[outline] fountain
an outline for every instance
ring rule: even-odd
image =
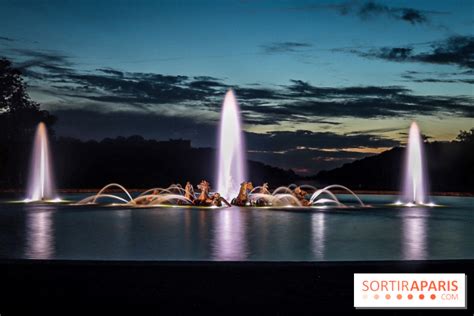
[[[326,208],[328,205],[339,208],[346,208],[349,206],[339,201],[338,197],[330,190],[335,188],[347,192],[347,194],[352,195],[357,203],[358,207],[368,207],[355,193],[345,186],[335,184],[319,189],[313,186],[304,184],[299,186],[292,184],[288,186],[280,186],[271,192],[266,188],[262,186],[255,187],[249,194],[250,205],[257,206],[280,207],[305,207]],[[297,187],[306,189],[304,199],[298,199],[295,195],[295,190]],[[257,192],[262,190],[267,192]]]
[[[410,128],[408,141],[406,149],[406,152],[403,188],[403,194],[400,201],[395,204],[404,204],[405,206],[426,205],[432,204],[427,202],[426,190],[427,186],[427,179],[425,175],[424,155],[423,150],[423,144],[419,128],[416,122],[412,122]]]
[[[29,179],[26,202],[41,201],[60,201],[55,195],[50,156],[47,132],[46,127],[44,123],[39,123],[36,132],[33,145],[32,159],[31,162]]]
[[[288,186],[281,186],[271,191],[267,187],[267,183],[263,186],[258,186],[249,192],[247,206],[269,208],[288,208],[292,207],[301,208],[311,207],[316,208],[322,208],[333,207],[338,208],[359,207],[364,208],[369,206],[363,203],[361,199],[352,191],[346,187],[337,184],[318,189],[310,185],[302,185],[298,187],[308,190],[305,199],[298,199],[293,190],[297,187],[294,183]],[[173,184],[165,188],[154,188],[146,190],[134,197],[130,193],[126,188],[119,184],[115,183],[110,183],[99,190],[97,194],[85,198],[74,204],[77,205],[88,205],[105,204],[109,204],[109,205],[141,208],[154,207],[198,207],[193,202],[198,198],[199,192],[192,192],[189,198],[186,197],[186,190],[182,188],[180,184]],[[331,190],[335,188],[344,191],[349,195],[352,195],[356,203],[352,206],[342,203],[338,198]],[[121,195],[107,193],[108,189],[113,189],[121,191]],[[216,208],[217,206],[209,205],[204,207]]]
[[[225,199],[230,199],[238,195],[240,185],[246,178],[245,146],[241,128],[241,120],[239,107],[233,91],[229,90],[226,94],[223,104],[219,131],[218,150],[217,190]]]
[[[357,195],[347,187],[335,184],[319,189],[313,186],[304,184],[300,185],[293,184],[279,187],[271,192],[267,183],[253,188],[252,182],[246,182],[246,165],[244,140],[241,127],[240,110],[233,91],[229,90],[225,96],[221,113],[218,144],[217,190],[211,194],[209,190],[210,186],[208,182],[203,180],[197,187],[201,192],[195,192],[189,181],[184,188],[179,184],[173,184],[166,188],[153,188],[145,191],[133,198],[126,188],[116,183],[109,184],[102,188],[97,194],[88,197],[76,203],[76,205],[82,205],[99,204],[99,201],[113,201],[113,205],[120,205],[128,207],[156,207],[160,206],[169,207],[192,207],[203,206],[212,208],[230,206],[228,202],[222,203],[221,197],[229,201],[235,197],[233,205],[258,207],[279,208],[302,207],[325,208],[329,207],[346,208],[351,206],[341,202],[331,189],[341,190],[353,196],[357,203],[357,207],[367,207]],[[122,196],[106,193],[111,187],[122,192]]]

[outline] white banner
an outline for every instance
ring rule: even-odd
[[[438,273],[434,274],[422,273],[399,273],[395,274],[387,273],[371,273],[367,274],[354,274],[354,307],[359,308],[467,308],[466,303],[466,275],[462,274]]]

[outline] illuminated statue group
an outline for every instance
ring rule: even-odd
[[[327,205],[338,207],[346,207],[330,189],[342,190],[353,196],[361,208],[366,206],[356,194],[346,187],[339,185],[331,185],[319,189],[309,184],[282,186],[270,191],[268,183],[255,187],[251,182],[245,181],[241,183],[237,194],[230,202],[218,192],[212,192],[209,181],[203,180],[197,186],[198,192],[194,191],[193,185],[189,182],[183,187],[179,184],[173,184],[165,188],[154,188],[146,190],[134,197],[121,184],[111,183],[105,186],[96,194],[79,201],[75,205],[105,204],[114,205],[120,205],[132,207],[177,206],[212,207],[228,207],[232,206],[245,207],[315,207],[323,207]],[[122,191],[121,195],[114,194],[109,190]]]
[[[229,207],[233,205],[241,207],[248,206],[269,206],[273,205],[272,200],[267,197],[273,196],[268,187],[268,183],[265,183],[261,186],[254,188],[252,182],[242,182],[237,196],[229,202],[218,192],[211,192],[210,182],[203,180],[197,186],[199,192],[195,192],[192,184],[188,180],[184,188],[179,184],[174,184],[165,189],[161,188],[152,189],[145,192],[137,198],[132,200],[134,204],[144,206],[148,205],[165,204],[190,205],[204,207]],[[293,199],[295,206],[309,206],[308,192],[304,191],[301,187],[295,186],[293,190],[286,187],[280,187],[286,189],[285,195],[290,195]],[[163,200],[164,196],[168,198]]]
[[[260,198],[251,198],[251,195],[256,196],[263,195],[267,196],[272,194],[269,190],[268,183],[265,183],[261,186],[254,188],[252,182],[245,181],[241,183],[238,195],[229,202],[218,192],[210,192],[210,182],[203,180],[196,186],[201,192],[195,193],[193,185],[188,181],[184,187],[184,191],[181,189],[185,199],[195,206],[215,206],[219,207],[232,205],[241,207],[248,206],[270,206],[271,204],[268,199]],[[295,199],[301,203],[301,206],[309,206],[308,192],[304,191],[301,187],[297,186],[292,190],[290,190]],[[149,199],[143,200],[142,204],[146,204],[154,201],[154,196],[160,194],[160,192],[156,190],[150,197]],[[174,186],[180,191],[181,185],[177,184],[169,187],[171,188]],[[183,203],[178,200],[178,204],[191,204],[189,203]]]
[[[194,194],[189,196],[193,198],[192,200],[193,204],[197,206],[216,206],[220,207],[223,203],[228,206],[231,206],[231,204],[217,192],[210,195],[209,190],[210,192],[210,184],[206,180],[202,180],[200,184],[197,186],[201,191],[198,197],[194,199]],[[185,190],[190,193],[193,188],[191,184],[187,182]]]

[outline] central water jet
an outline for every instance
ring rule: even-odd
[[[416,122],[413,122],[410,127],[408,143],[407,142],[406,152],[404,176],[403,194],[401,202],[407,205],[421,205],[427,203],[426,189],[427,187],[427,180],[425,174],[423,144],[419,128]]]
[[[43,123],[39,123],[36,132],[33,145],[33,149],[30,170],[26,202],[53,200],[58,200],[55,194],[49,148],[46,125]]]
[[[218,143],[218,159],[217,182],[217,191],[225,198],[229,200],[236,196],[239,191],[240,185],[246,178],[246,167],[245,146],[241,126],[241,121],[240,110],[236,99],[233,90],[229,90],[225,96],[221,113]]]

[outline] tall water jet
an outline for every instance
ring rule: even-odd
[[[225,96],[221,113],[218,143],[218,159],[217,182],[217,191],[225,198],[229,200],[237,196],[241,184],[246,178],[246,167],[245,146],[241,126],[241,119],[239,107],[233,91],[229,90]]]
[[[404,175],[405,176],[403,190],[402,202],[410,205],[427,203],[426,191],[427,185],[427,179],[425,175],[423,144],[419,128],[416,122],[412,122],[409,133],[408,144],[407,142]]]
[[[46,127],[44,123],[39,123],[36,132],[33,145],[33,149],[30,170],[28,187],[27,192],[27,199],[24,201],[43,201],[56,199],[54,188],[50,155],[47,132]]]

